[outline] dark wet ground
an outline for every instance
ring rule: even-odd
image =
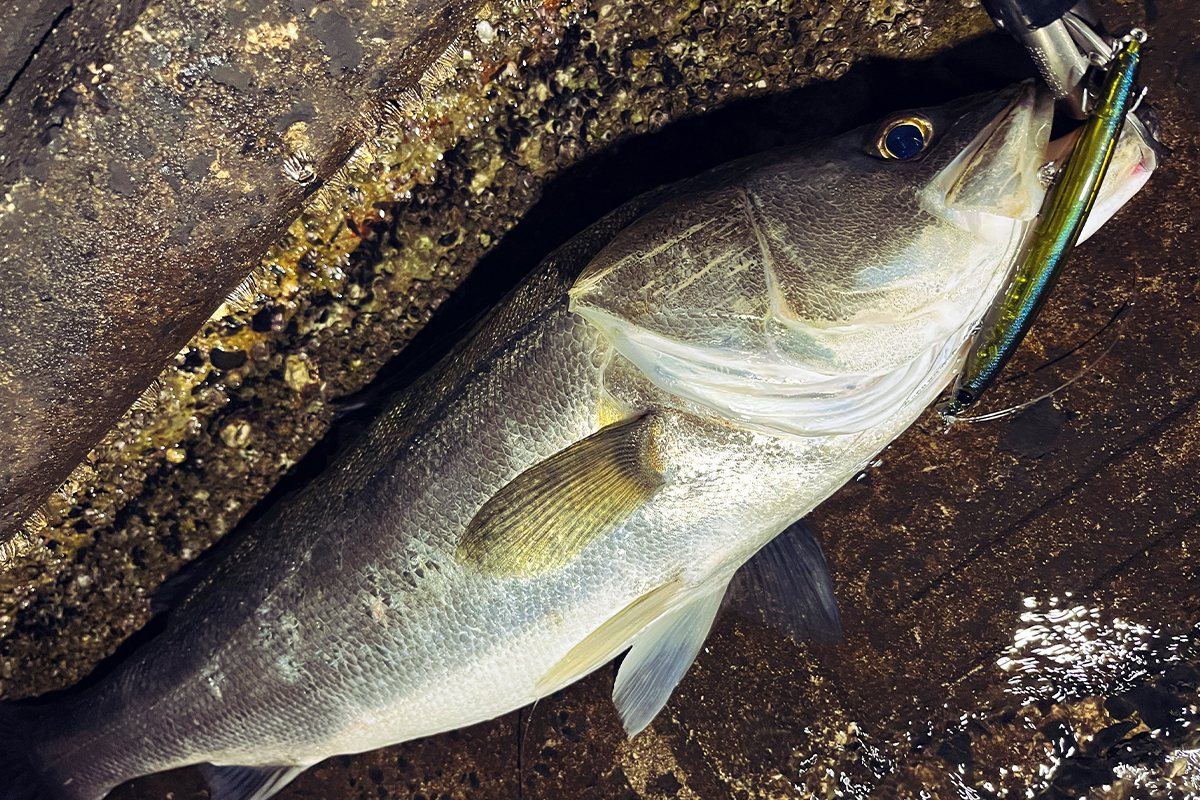
[[[1020,404],[1083,375],[1052,398],[1001,420],[955,426],[948,434],[930,413],[881,456],[882,464],[843,489],[810,517],[825,547],[840,602],[845,637],[837,646],[796,646],[774,631],[730,616],[719,619],[709,642],[662,715],[634,741],[625,741],[609,699],[614,671],[610,666],[536,705],[472,728],[320,764],[279,795],[283,798],[720,798],[872,796],[887,797],[1200,797],[1197,714],[1200,529],[1200,408],[1197,403],[1200,182],[1200,21],[1192,4],[1103,5],[1107,20],[1144,23],[1151,34],[1143,72],[1172,153],[1140,197],[1076,254],[1033,334],[978,413]],[[144,778],[114,798],[204,798],[197,775]],[[856,69],[847,76],[847,101],[886,76]],[[966,53],[954,71],[994,61],[986,46]],[[907,74],[924,90],[946,69],[940,66]],[[789,100],[788,110],[830,99],[815,93]],[[537,235],[517,229],[517,240],[535,242]]]

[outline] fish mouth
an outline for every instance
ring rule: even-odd
[[[921,200],[928,211],[990,241],[1008,241],[1040,213],[1047,186],[1041,176],[1046,163],[1055,103],[1051,94],[1029,81],[1017,86],[1011,99],[956,157],[935,176],[921,193]]]
[[[922,201],[929,211],[991,241],[1011,240],[1041,213],[1046,193],[1073,151],[1083,127],[1078,127],[1052,140],[1049,133],[1054,119],[1054,97],[1045,87],[1029,82],[1019,85],[1010,101],[948,165],[941,170],[922,192]],[[1148,180],[1164,150],[1152,128],[1130,113],[1121,133],[1106,177],[1079,240],[1083,241],[1115,214]]]
[[[1099,188],[1094,205],[1081,230],[1077,243],[1085,241],[1124,206],[1146,183],[1166,152],[1166,148],[1159,142],[1152,126],[1148,125],[1136,114],[1130,113],[1126,118],[1112,155],[1106,175]],[[1075,131],[1069,144],[1072,149],[1079,133]]]

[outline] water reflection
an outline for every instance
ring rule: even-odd
[[[1189,636],[1163,636],[1160,631],[1117,617],[1105,620],[1100,608],[1074,604],[1068,592],[1064,597],[1050,597],[1045,603],[1029,596],[1023,601],[1027,610],[1019,617],[1024,626],[1016,631],[1013,643],[998,661],[999,668],[1012,673],[1007,691],[1027,703],[1048,699],[1063,701],[1068,698],[1124,692],[1145,679],[1154,665],[1177,663],[1189,640]]]
[[[927,720],[911,720],[892,730],[853,722],[839,729],[809,730],[816,734],[797,750],[793,759],[799,796],[807,798],[919,797],[924,798],[1087,798],[1091,800],[1200,797],[1200,624],[1186,632],[1169,631],[1116,615],[1110,609],[1067,595],[1027,599],[1010,643],[990,667],[1008,675],[993,682],[997,695],[961,697],[942,706],[942,711],[960,714],[955,722],[941,726]]]

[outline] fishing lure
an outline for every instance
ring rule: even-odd
[[[1123,125],[1136,99],[1136,76],[1146,32],[1136,28],[1121,40],[1096,102],[1074,148],[1061,177],[1050,194],[1047,209],[1032,234],[1007,294],[985,321],[950,396],[936,406],[944,418],[953,418],[974,404],[1011,357],[1036,319],[1083,229],[1113,155]]]

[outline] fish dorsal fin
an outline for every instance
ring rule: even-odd
[[[211,800],[265,800],[274,795],[303,772],[307,767],[301,766],[260,767],[236,766],[216,766],[209,764],[204,764],[199,768],[209,784],[209,795]]]
[[[598,668],[626,648],[637,634],[675,604],[682,591],[682,581],[674,580],[641,595],[579,642],[542,677],[536,686],[538,694],[544,694],[570,683]]]
[[[693,663],[708,634],[727,586],[723,583],[716,590],[692,597],[686,602],[670,610],[652,623],[635,637],[630,651],[620,666],[613,690],[613,699],[627,735],[633,737],[648,725],[668,701],[675,687]]]
[[[590,543],[623,523],[663,482],[654,447],[655,418],[645,415],[608,426],[519,474],[481,507],[466,529],[455,553],[459,561],[485,574],[497,576],[531,576],[566,566]]]
[[[767,625],[776,628],[798,643],[806,641],[831,642],[841,638],[840,618],[830,574],[818,540],[810,528],[801,520],[786,529],[757,552],[736,574],[730,592],[730,604],[740,615],[761,620]]]

